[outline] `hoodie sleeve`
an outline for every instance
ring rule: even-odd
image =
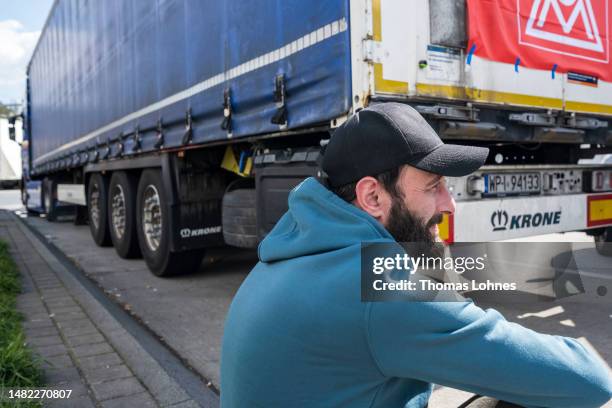
[[[612,397],[612,382],[608,368],[602,360],[588,351],[576,340],[564,337],[541,334],[514,323],[506,321],[501,314],[492,309],[484,310],[469,302],[386,302],[370,303],[366,311],[366,324],[372,355],[383,375],[391,377],[411,378],[447,386],[531,407],[600,407]]]

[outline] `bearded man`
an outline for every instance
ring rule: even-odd
[[[327,186],[313,178],[306,179],[289,194],[289,209],[258,247],[259,261],[241,286],[232,303],[225,323],[221,367],[221,407],[426,407],[435,383],[530,407],[598,407],[610,399],[612,384],[606,365],[574,339],[541,334],[505,320],[502,315],[493,309],[483,310],[469,300],[364,302],[361,298],[361,248],[363,242],[426,242],[433,247],[442,214],[455,212],[455,202],[445,183],[445,176],[466,176],[484,164],[489,152],[486,148],[445,144],[417,111],[405,104],[384,103],[361,110],[335,131],[325,149],[322,166],[328,177]]]

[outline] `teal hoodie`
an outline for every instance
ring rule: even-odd
[[[259,246],[259,262],[247,277],[234,298],[226,319],[222,347],[221,374],[221,404],[223,408],[246,407],[425,407],[434,383],[485,395],[531,407],[599,407],[612,397],[612,383],[606,365],[574,339],[538,333],[506,320],[494,309],[482,310],[470,301],[446,302],[361,302],[360,251],[362,241],[395,242],[380,223],[363,211],[339,198],[314,179],[309,177],[290,193],[288,211]]]

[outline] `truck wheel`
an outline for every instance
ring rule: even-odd
[[[43,196],[44,208],[46,215],[46,219],[51,222],[56,221],[57,217],[57,209],[56,188],[56,184],[54,180],[47,178],[45,178],[42,185],[43,189]]]
[[[157,276],[164,277],[197,271],[201,264],[204,253],[202,249],[180,252],[171,252],[169,243],[171,236],[169,221],[170,216],[167,212],[167,200],[162,182],[161,171],[149,169],[143,172],[138,185],[137,200],[137,221],[138,241],[143,256],[151,272]]]
[[[100,173],[95,173],[91,175],[87,189],[87,202],[89,222],[90,231],[93,238],[97,245],[102,246],[109,246],[112,244],[110,236],[107,213],[108,182]]]
[[[229,245],[242,248],[256,248],[259,242],[257,234],[256,215],[256,189],[237,189],[225,193],[223,197],[222,208],[222,228],[225,242]]]
[[[604,229],[602,234],[594,236],[595,243],[595,247],[598,253],[603,256],[612,257],[612,227],[608,227]]]
[[[137,179],[132,175],[122,171],[113,172],[110,182],[108,192],[108,204],[107,213],[109,217],[109,228],[111,240],[119,256],[126,259],[140,257],[140,251],[136,229],[136,203]]]

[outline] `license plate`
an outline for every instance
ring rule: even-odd
[[[484,193],[490,195],[520,195],[541,193],[541,178],[539,173],[515,173],[511,174],[499,173],[493,173],[491,174],[485,174],[484,177],[485,184]]]

